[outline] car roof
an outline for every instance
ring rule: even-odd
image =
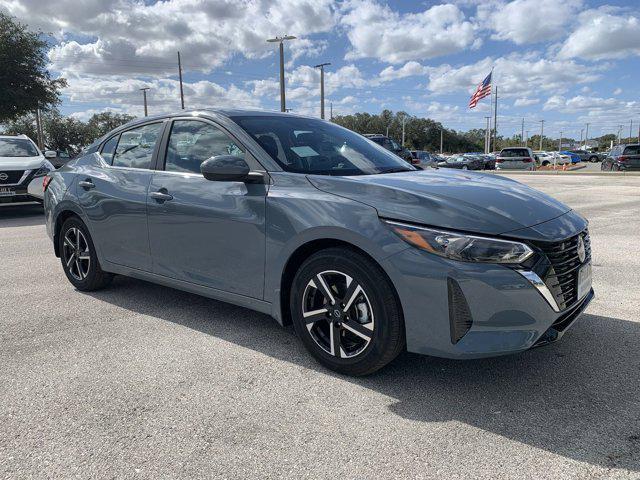
[[[17,135],[0,135],[0,138],[15,138],[31,140],[27,135],[23,134],[19,134]]]

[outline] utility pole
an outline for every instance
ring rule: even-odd
[[[623,127],[624,127],[623,125],[619,125],[618,134],[618,140],[617,144],[620,145],[621,143],[621,132]]]
[[[586,148],[588,140],[589,132],[589,123],[586,123],[586,129],[585,136],[584,147]]]
[[[403,114],[402,119],[402,140],[401,144],[403,148],[405,145],[405,122],[406,116],[407,115]]]
[[[295,36],[286,35],[282,37],[275,37],[271,39],[267,39],[267,42],[274,43],[279,43],[280,63],[280,86],[281,108],[281,112],[286,112],[285,90],[284,69],[284,46],[283,48],[284,41],[296,39]]]
[[[498,98],[498,87],[496,84],[495,91],[495,100],[494,115],[493,136],[493,149],[497,149],[496,143],[497,135],[497,120]]]
[[[632,133],[633,125],[633,121],[631,118],[630,122],[629,139],[630,144],[631,142]]]
[[[525,148],[529,147],[528,146],[529,131],[526,131],[525,134]]]
[[[44,138],[43,129],[42,125],[41,112],[40,108],[37,108],[36,113],[36,130],[38,147],[41,151],[44,150]]]
[[[584,129],[581,129],[580,140],[580,147],[582,148],[583,141],[583,137]]]
[[[545,120],[540,120],[541,126],[541,130],[539,144],[539,150],[542,151],[542,141],[543,137],[544,127]]]
[[[324,67],[332,64],[328,62],[320,64],[314,66],[314,68],[320,68],[320,87],[321,109],[321,119],[325,119],[325,110],[324,77]]]
[[[145,117],[148,116],[147,97],[147,90],[151,89],[149,88],[151,87],[144,87],[139,89],[143,92],[144,110],[144,115]]]
[[[561,151],[562,149],[562,139],[563,133],[564,132],[560,131],[560,136],[558,148],[558,151]]]
[[[181,105],[181,109],[185,109],[184,101],[183,82],[182,74],[181,59],[180,53],[178,50],[177,54],[178,60],[178,69],[179,77],[180,93]]]
[[[443,130],[441,127],[440,132],[440,154],[444,153],[443,152]]]
[[[525,119],[523,117],[522,121],[521,132],[521,141],[523,144],[524,147],[524,123]]]
[[[486,122],[485,139],[485,143],[484,148],[485,146],[484,153],[488,154],[490,150],[489,145],[489,140],[490,120],[491,116],[485,116]]]

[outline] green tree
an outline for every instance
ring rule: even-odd
[[[41,32],[35,33],[28,30],[26,26],[15,21],[12,17],[0,12],[0,122],[6,122],[19,117],[40,107],[46,109],[59,103],[60,99],[60,89],[67,85],[63,78],[52,79],[50,73],[46,70],[47,60],[46,54],[48,47],[47,43],[42,37]]]
[[[135,117],[127,114],[122,114],[110,112],[102,112],[104,113],[95,114],[87,121],[88,135],[92,141],[99,138],[116,128],[135,119]]]

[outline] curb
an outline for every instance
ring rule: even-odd
[[[512,171],[485,171],[485,173],[493,173],[499,175],[571,175],[598,176],[629,176],[631,177],[640,176],[640,172],[621,172],[599,171],[592,171],[582,172],[578,170],[568,171],[519,171],[516,170]]]

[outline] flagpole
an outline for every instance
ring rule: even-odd
[[[497,150],[496,142],[497,140],[497,119],[498,97],[498,87],[496,84],[495,91],[495,96],[494,115],[493,136],[493,146],[494,150]]]
[[[492,149],[492,132],[494,127],[490,118],[488,125],[489,125],[487,135],[487,146],[488,152],[486,153],[491,153]],[[490,96],[490,106],[492,110],[494,103],[493,85],[494,79],[493,75],[494,67],[492,67],[491,72],[491,84],[492,84]]]

